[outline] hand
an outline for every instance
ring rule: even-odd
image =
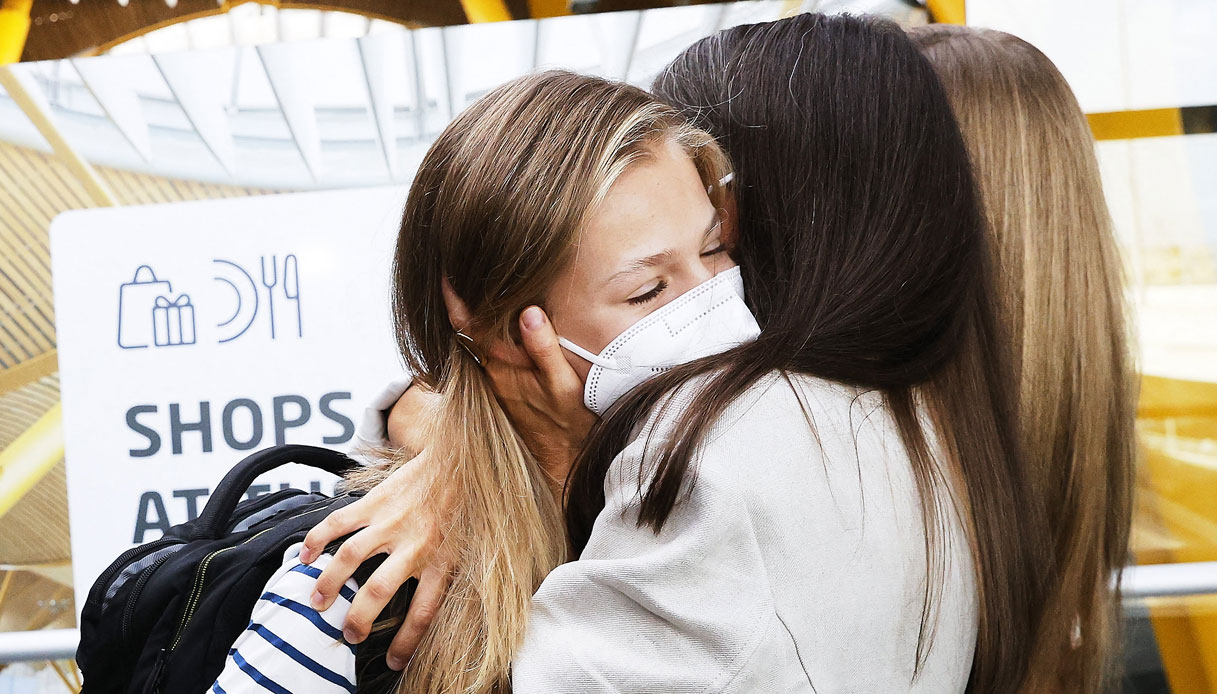
[[[474,343],[497,398],[526,445],[537,459],[557,500],[564,503],[565,480],[585,437],[597,417],[583,405],[583,382],[567,360],[558,342],[558,337],[548,317],[540,307],[530,305],[521,312],[518,321],[522,345],[503,339],[486,345],[474,335]],[[441,288],[451,323],[457,331],[466,331],[471,322],[471,314],[446,280]]]
[[[519,324],[522,346],[502,340],[491,345],[483,364],[498,400],[527,446],[539,462],[560,502],[564,501],[562,493],[567,475],[596,416],[583,405],[584,384],[565,357],[552,324],[542,309],[532,305],[520,313]]]
[[[436,483],[437,472],[425,451],[401,466],[359,500],[332,513],[307,534],[301,553],[301,561],[307,564],[314,560],[331,541],[350,533],[356,533],[344,542],[318,578],[311,602],[315,610],[329,609],[343,584],[365,560],[377,554],[387,553],[388,557],[359,589],[344,622],[343,636],[351,643],[359,643],[368,636],[372,624],[400,587],[413,575],[420,579],[402,626],[391,643],[386,658],[389,668],[401,670],[413,654],[439,608],[450,580],[447,560],[440,552],[443,542],[442,524],[451,506],[451,491]]]
[[[386,659],[391,669],[400,670],[413,654],[439,608],[450,579],[447,560],[438,553],[443,542],[442,524],[451,506],[451,490],[441,488],[442,470],[435,470],[425,450],[416,459],[400,467],[362,499],[335,512],[308,533],[300,560],[310,563],[330,542],[351,532],[359,531],[345,542],[318,579],[312,606],[324,610],[332,604],[340,587],[364,560],[381,552],[390,555],[359,590],[344,623],[344,637],[353,644],[364,640],[373,622],[401,585],[414,575],[420,582],[401,629],[392,641]],[[483,363],[500,403],[543,468],[558,499],[570,466],[596,416],[582,405],[583,384],[562,353],[550,321],[539,307],[529,307],[519,317],[522,346],[507,342],[492,344],[483,354]],[[388,427],[391,444],[408,447],[420,442],[416,425],[418,414],[436,396],[417,386],[409,389],[390,411]],[[444,286],[453,325],[460,329],[468,322],[463,303]]]
[[[430,419],[426,413],[437,404],[439,396],[420,383],[414,382],[401,396],[390,410],[387,420],[387,436],[391,446],[398,449],[403,448],[416,452],[426,449],[425,432],[425,423]]]

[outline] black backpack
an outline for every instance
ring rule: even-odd
[[[256,476],[290,462],[312,466],[339,475],[359,464],[339,452],[305,445],[283,445],[259,451],[245,458],[225,475],[198,518],[170,528],[162,538],[124,552],[102,573],[91,588],[81,615],[81,638],[75,658],[84,676],[82,694],[203,694],[221,673],[233,642],[247,627],[254,607],[270,577],[282,566],[283,553],[332,511],[354,502],[362,493],[341,494],[334,497],[289,488],[241,502]],[[384,653],[394,629],[387,636],[367,640],[356,648],[361,691],[368,690],[361,683],[397,678],[384,664]],[[383,559],[383,555],[363,564],[355,577],[362,582]],[[399,595],[407,604],[417,582],[412,579]],[[403,600],[393,601],[399,609]]]

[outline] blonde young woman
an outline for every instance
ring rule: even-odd
[[[417,380],[438,395],[428,412],[427,439],[444,442],[426,453],[445,474],[446,543],[450,549],[451,588],[404,676],[383,668],[387,641],[351,645],[337,635],[357,584],[348,580],[336,605],[321,611],[308,606],[318,570],[304,565],[293,547],[253,611],[250,627],[232,646],[226,667],[211,690],[230,693],[259,691],[492,692],[507,689],[509,666],[523,637],[531,596],[548,572],[569,556],[556,479],[530,451],[492,393],[482,345],[507,338],[524,308],[541,303],[569,345],[598,348],[629,329],[629,336],[617,340],[621,353],[672,364],[727,349],[757,333],[722,235],[719,212],[728,161],[712,139],[641,89],[593,78],[554,71],[517,79],[482,97],[452,122],[429,150],[414,179],[402,218],[393,271],[393,312],[402,355]],[[385,452],[386,462],[348,479],[347,487],[366,490],[408,462],[406,452]],[[636,374],[598,380],[605,407],[639,378]],[[391,636],[400,624],[410,598],[408,590],[390,605],[380,632]],[[650,326],[665,331],[665,340],[638,345]],[[366,588],[380,591],[385,585],[373,574]],[[668,335],[665,326],[678,323],[683,333]],[[327,552],[315,562],[322,568],[333,556]],[[663,268],[664,281],[650,278],[656,268]]]
[[[990,223],[1001,298],[1000,315],[1015,343],[1015,365],[1019,372],[1019,428],[1036,495],[1045,501],[1053,533],[1059,575],[1050,589],[1049,607],[1041,629],[1040,663],[1028,692],[1097,692],[1108,687],[1120,654],[1120,600],[1111,583],[1127,561],[1134,469],[1134,414],[1136,391],[1130,362],[1121,267],[1087,122],[1064,77],[1041,51],[1015,36],[991,30],[938,25],[913,29],[911,36],[934,66],[948,94],[972,156]]]

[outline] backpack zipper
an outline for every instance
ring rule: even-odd
[[[160,679],[163,673],[169,652],[163,648],[159,651],[146,687],[144,691],[148,694],[159,694],[160,690]]]
[[[128,636],[130,622],[133,617],[137,600],[145,585],[155,571],[175,553],[170,552],[158,558],[155,562],[144,569],[141,573],[128,596],[124,610],[122,621],[122,636],[125,641]]]
[[[172,537],[162,537],[150,543],[128,549],[116,558],[98,578],[87,597],[87,603],[98,603],[101,608],[101,600],[113,579],[135,559],[143,554],[147,554],[170,544],[183,542],[180,538]]]
[[[262,530],[236,545],[220,549],[210,553],[201,561],[197,570],[181,621],[180,621],[173,640],[166,653],[166,657],[173,652],[180,641],[186,627],[192,617],[200,599],[208,566],[215,557],[225,552],[248,543],[275,528],[273,526]],[[328,510],[328,506],[314,509],[284,519],[280,522],[291,520],[322,510]]]

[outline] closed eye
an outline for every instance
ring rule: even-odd
[[[627,299],[627,302],[632,305],[639,305],[644,304],[654,299],[666,289],[669,284],[665,281],[661,280],[656,286],[647,292],[641,295]]]

